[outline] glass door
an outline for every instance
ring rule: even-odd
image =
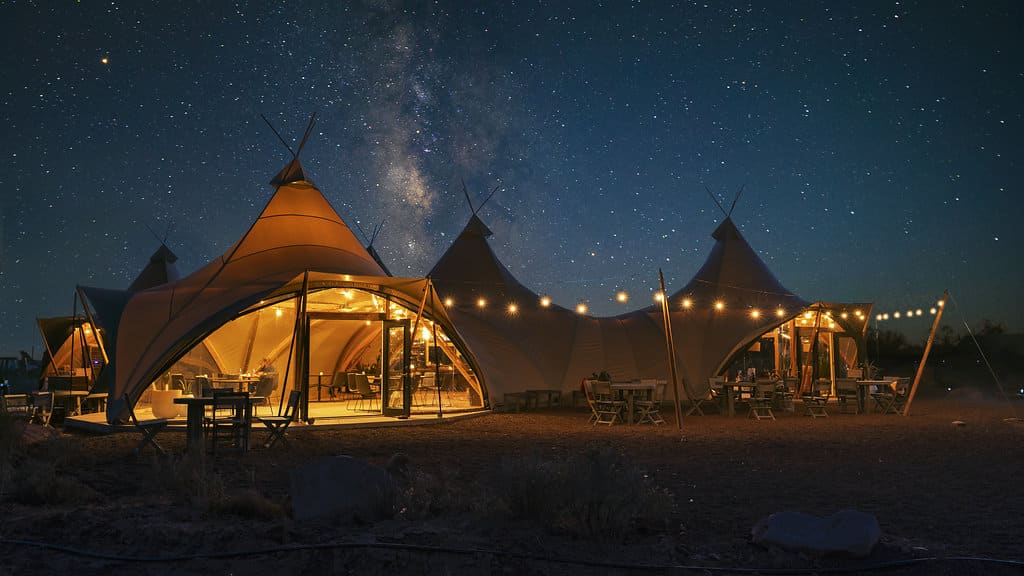
[[[411,345],[409,319],[403,320],[384,320],[381,397],[384,416],[409,417],[412,397],[410,369]]]

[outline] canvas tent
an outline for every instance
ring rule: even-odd
[[[715,243],[703,265],[687,284],[669,297],[674,336],[681,375],[689,393],[702,396],[707,390],[708,378],[722,373],[735,355],[765,334],[800,314],[808,303],[782,285],[750,246],[730,218],[726,217],[712,235]]]
[[[37,322],[47,354],[43,360],[41,375],[46,378],[60,373],[85,377],[88,381],[88,389],[93,390],[106,362],[102,334],[97,333],[91,321],[86,316],[78,316],[76,311],[76,316],[38,318]],[[146,265],[129,285],[128,291],[136,291],[160,285],[177,279],[179,275],[175,264],[177,257],[164,243],[148,259]]]
[[[521,284],[499,260],[486,240],[492,233],[474,211],[463,230],[428,274],[448,307],[452,321],[474,353],[487,380],[490,393],[495,402],[500,402],[504,394],[534,389],[556,389],[565,393],[579,388],[581,379],[594,372],[607,371],[617,380],[647,377],[666,377],[665,347],[659,317],[643,310],[608,318],[587,317],[553,304],[545,306],[540,296]]]
[[[274,356],[286,386],[301,387],[308,383],[310,357],[316,357],[317,320],[309,311],[327,318],[345,313],[344,306],[351,300],[374,308],[346,315],[347,341],[338,334],[323,338],[352,351],[359,336],[353,320],[385,330],[386,323],[410,317],[409,310],[424,311],[407,325],[424,327],[436,325],[443,334],[440,344],[457,363],[483,403],[487,394],[474,372],[474,363],[449,322],[427,280],[389,278],[355,237],[350,229],[306,176],[297,157],[272,180],[277,190],[248,230],[227,252],[193,273],[175,281],[136,292],[82,288],[97,323],[107,332],[111,347],[111,385],[107,416],[109,422],[124,420],[126,408],[120,400],[126,392],[134,401],[182,361],[205,363],[221,372],[249,371],[262,356]],[[263,331],[256,326],[265,310],[273,312]],[[333,311],[317,308],[319,302],[335,307]]]

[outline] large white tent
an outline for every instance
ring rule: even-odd
[[[96,322],[104,329],[110,348],[108,422],[123,421],[127,412],[122,400],[126,393],[134,401],[168,371],[195,363],[213,370],[236,373],[254,368],[261,357],[273,357],[285,375],[285,386],[304,387],[311,371],[317,371],[317,353],[330,340],[333,360],[323,362],[330,369],[347,368],[339,358],[360,363],[354,341],[369,345],[368,324],[375,324],[377,337],[384,328],[382,323],[406,321],[406,326],[437,326],[443,337],[434,345],[445,349],[481,403],[486,401],[486,391],[475,375],[474,361],[463,346],[427,280],[389,278],[315,186],[306,177],[296,157],[274,180],[276,191],[246,233],[220,257],[181,279],[135,292],[82,288]],[[269,311],[269,320],[260,319]]]

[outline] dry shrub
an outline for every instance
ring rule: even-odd
[[[287,514],[284,506],[266,497],[251,488],[226,494],[223,498],[210,502],[209,509],[214,512],[237,515],[252,518],[271,520],[285,518]]]
[[[75,474],[75,468],[81,466],[84,459],[79,445],[61,438],[34,443],[30,446],[20,445],[15,439],[13,447],[4,454],[3,473],[8,484],[7,488],[9,496],[24,504],[35,505],[44,505],[98,501],[102,497],[95,489],[80,480]]]
[[[225,483],[220,474],[208,469],[204,452],[198,451],[181,457],[173,455],[162,455],[154,458],[153,463],[154,480],[162,489],[165,494],[170,496],[174,502],[187,505],[200,510],[206,510],[212,507],[211,503],[223,500],[225,496]]]
[[[673,505],[672,494],[656,486],[651,478],[625,461],[613,451],[604,447],[595,447],[560,460],[553,460],[538,455],[504,459],[500,470],[501,478],[494,487],[497,492],[497,504],[513,519],[525,521],[574,536],[601,539],[619,538],[632,532],[658,530],[664,527]]]
[[[216,513],[231,514],[255,518],[270,519],[281,518],[286,515],[284,506],[260,494],[254,489],[229,489],[223,477],[217,472],[208,467],[205,453],[199,452],[179,457],[174,455],[158,456],[153,460],[153,471],[156,481],[175,503],[185,504],[198,510]]]

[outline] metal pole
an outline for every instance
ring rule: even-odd
[[[905,406],[901,415],[906,416],[909,412],[911,405],[923,373],[927,359],[935,337],[942,315],[945,305],[949,298],[948,289],[944,291],[942,298],[939,302],[937,308],[936,317],[928,339]]]

